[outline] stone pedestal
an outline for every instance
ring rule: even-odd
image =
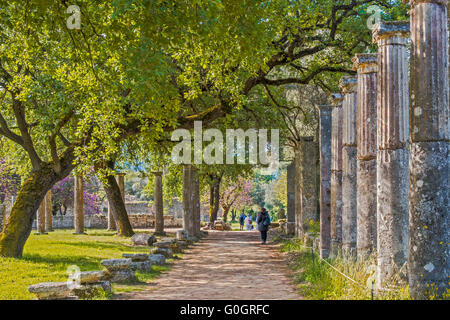
[[[378,54],[357,54],[353,60],[354,64],[354,70],[358,72],[357,99],[357,182],[358,187],[357,196],[357,251],[360,256],[364,258],[376,250],[377,234],[377,222],[376,218],[377,210],[376,202],[377,196],[377,172],[376,168],[377,146],[377,141],[376,137],[377,133],[377,85],[378,60]]]
[[[410,131],[411,151],[410,158],[410,240],[408,271],[409,275],[410,294],[413,299],[425,299],[433,295],[440,295],[449,289],[450,269],[450,215],[449,194],[450,190],[449,99],[448,49],[447,0],[413,0],[411,4],[411,70]]]
[[[75,234],[84,234],[84,210],[83,187],[83,177],[80,175],[75,175],[74,179],[75,183],[74,188],[74,220]]]
[[[356,250],[357,230],[357,168],[356,125],[357,103],[357,79],[352,77],[343,77],[340,83],[340,87],[344,94],[343,107],[343,134],[342,157],[342,245],[342,249],[345,253],[354,254]]]
[[[343,130],[342,132],[343,118],[342,104],[343,96],[340,94],[333,94],[331,97],[331,101],[333,105],[332,116],[332,126],[331,133],[332,137],[331,148],[331,232],[331,252],[333,256],[337,256],[342,247],[342,146]]]
[[[325,259],[329,257],[331,252],[331,136],[332,122],[331,118],[332,112],[332,106],[328,105],[323,105],[319,107],[320,113],[320,133],[319,137],[320,149],[320,256]]]
[[[408,51],[407,46],[410,34],[410,22],[383,22],[374,29],[373,41],[378,44],[379,62],[378,87],[377,132],[377,189],[377,287],[383,287],[390,283],[392,278],[404,265],[407,261],[408,254],[409,214],[409,151],[408,147],[409,127],[408,109],[409,103]]]

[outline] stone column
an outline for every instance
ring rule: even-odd
[[[0,233],[2,232],[4,223],[4,219],[6,215],[6,207],[3,203],[1,204],[0,205]]]
[[[356,130],[357,93],[356,91],[357,79],[353,77],[343,77],[340,82],[340,87],[344,94],[343,107],[343,133],[342,156],[342,247],[343,252],[352,254],[356,251],[357,229],[357,163]]]
[[[342,127],[343,117],[342,104],[343,96],[340,94],[333,94],[331,97],[331,101],[334,107],[332,111],[332,119],[331,166],[331,239],[332,255],[335,256],[339,253],[342,247],[342,138],[343,132]]]
[[[330,255],[331,249],[331,133],[332,123],[331,119],[332,107],[331,105],[323,105],[319,107],[320,115],[320,134],[319,138],[320,150],[320,256],[327,259]]]
[[[197,168],[193,167],[192,180],[192,193],[193,227],[193,232],[195,236],[199,236],[200,235],[201,223],[200,213],[201,209],[200,204],[200,189],[198,172]]]
[[[295,159],[287,168],[287,231],[286,229],[288,235],[293,236],[295,233],[295,190],[296,186],[295,177]]]
[[[193,212],[192,199],[192,165],[183,165],[183,228],[189,236],[193,236],[194,234]]]
[[[74,188],[74,220],[75,234],[84,234],[84,210],[83,187],[83,176],[79,175],[75,175],[74,178],[75,183]]]
[[[163,197],[162,174],[162,172],[153,172],[154,178],[154,194],[155,216],[155,235],[161,236],[165,236],[164,227],[164,214]]]
[[[376,137],[377,133],[377,83],[378,61],[378,54],[357,54],[353,60],[354,64],[354,70],[358,72],[357,99],[357,205],[357,251],[360,256],[364,258],[377,249],[377,207],[376,203],[377,197],[377,141]]]
[[[408,52],[407,45],[409,41],[410,29],[410,22],[383,22],[375,27],[373,41],[378,44],[379,60],[377,111],[377,186],[377,228],[378,232],[377,245],[377,286],[382,287],[390,282],[393,275],[407,262],[408,252],[409,212],[409,151],[408,147],[409,129],[409,120],[408,116],[409,100]]]
[[[296,155],[296,167],[297,171],[296,178],[296,194],[295,198],[296,214],[295,220],[297,225],[296,233],[299,238],[304,238],[308,230],[311,221],[318,223],[317,196],[317,161],[318,157],[317,152],[317,143],[315,142],[313,137],[303,137],[299,144],[299,149]]]
[[[116,230],[117,230],[117,228],[112,211],[113,210],[111,205],[108,200],[108,225],[107,230],[111,231]]]
[[[45,231],[45,198],[44,198],[39,207],[36,216],[36,234],[39,235],[43,234],[47,234]]]
[[[45,200],[45,228],[46,232],[50,232],[53,231],[53,214],[52,197],[52,193],[51,189],[47,192],[44,202]]]
[[[449,93],[447,4],[448,0],[412,0],[411,5],[411,65],[410,136],[411,147],[410,152],[410,237],[409,260],[408,264],[410,292],[411,297],[415,299],[425,299],[434,293],[432,287],[441,295],[449,287],[450,267],[450,219],[449,192],[450,188],[449,123]]]

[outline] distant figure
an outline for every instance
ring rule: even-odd
[[[253,225],[252,222],[253,224],[252,218],[250,214],[249,213],[245,219],[245,224],[247,231],[251,231],[253,229]]]
[[[246,217],[244,213],[242,213],[239,218],[240,227],[240,231],[243,231],[244,230],[244,226]]]
[[[271,222],[270,216],[268,212],[265,208],[261,208],[261,211],[256,220],[257,225],[258,227],[258,231],[260,231],[261,235],[261,244],[266,244],[267,236],[267,232],[269,229]]]

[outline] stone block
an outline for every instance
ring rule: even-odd
[[[131,259],[109,259],[105,260],[102,260],[100,264],[107,268],[108,271],[113,271],[124,270],[128,269],[132,261]]]
[[[156,265],[164,265],[166,262],[166,257],[162,254],[153,254],[149,255],[149,258],[148,258],[151,263],[151,264]]]

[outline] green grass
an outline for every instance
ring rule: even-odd
[[[86,235],[73,235],[73,230],[58,230],[45,235],[31,235],[25,246],[22,259],[6,258],[0,257],[0,300],[18,299],[23,300],[34,299],[35,295],[28,292],[28,286],[34,284],[42,282],[53,282],[66,281],[68,275],[67,270],[68,266],[76,265],[83,271],[104,270],[99,261],[104,259],[121,258],[123,253],[149,253],[149,247],[132,247],[129,238],[118,238],[113,231],[97,230],[88,230]],[[170,269],[170,266],[154,266],[153,271],[149,274],[136,273],[138,283],[133,285],[137,288],[142,287],[156,278],[162,273]],[[121,286],[112,285],[117,292],[121,292]]]
[[[290,245],[288,240],[284,239],[278,239],[281,243],[281,250],[284,252],[289,252],[289,266],[292,271],[293,280],[297,287],[299,293],[307,299],[318,300],[371,300],[371,283],[374,279],[376,268],[376,262],[374,257],[356,260],[351,258],[341,257],[326,260],[340,271],[359,283],[362,286],[356,284],[342,276],[324,262],[319,259],[318,252],[313,252],[309,249],[304,248],[298,239],[292,239]],[[402,300],[409,299],[408,286],[404,283],[400,281],[395,283],[396,291],[384,292],[374,292],[374,299],[389,300]]]

